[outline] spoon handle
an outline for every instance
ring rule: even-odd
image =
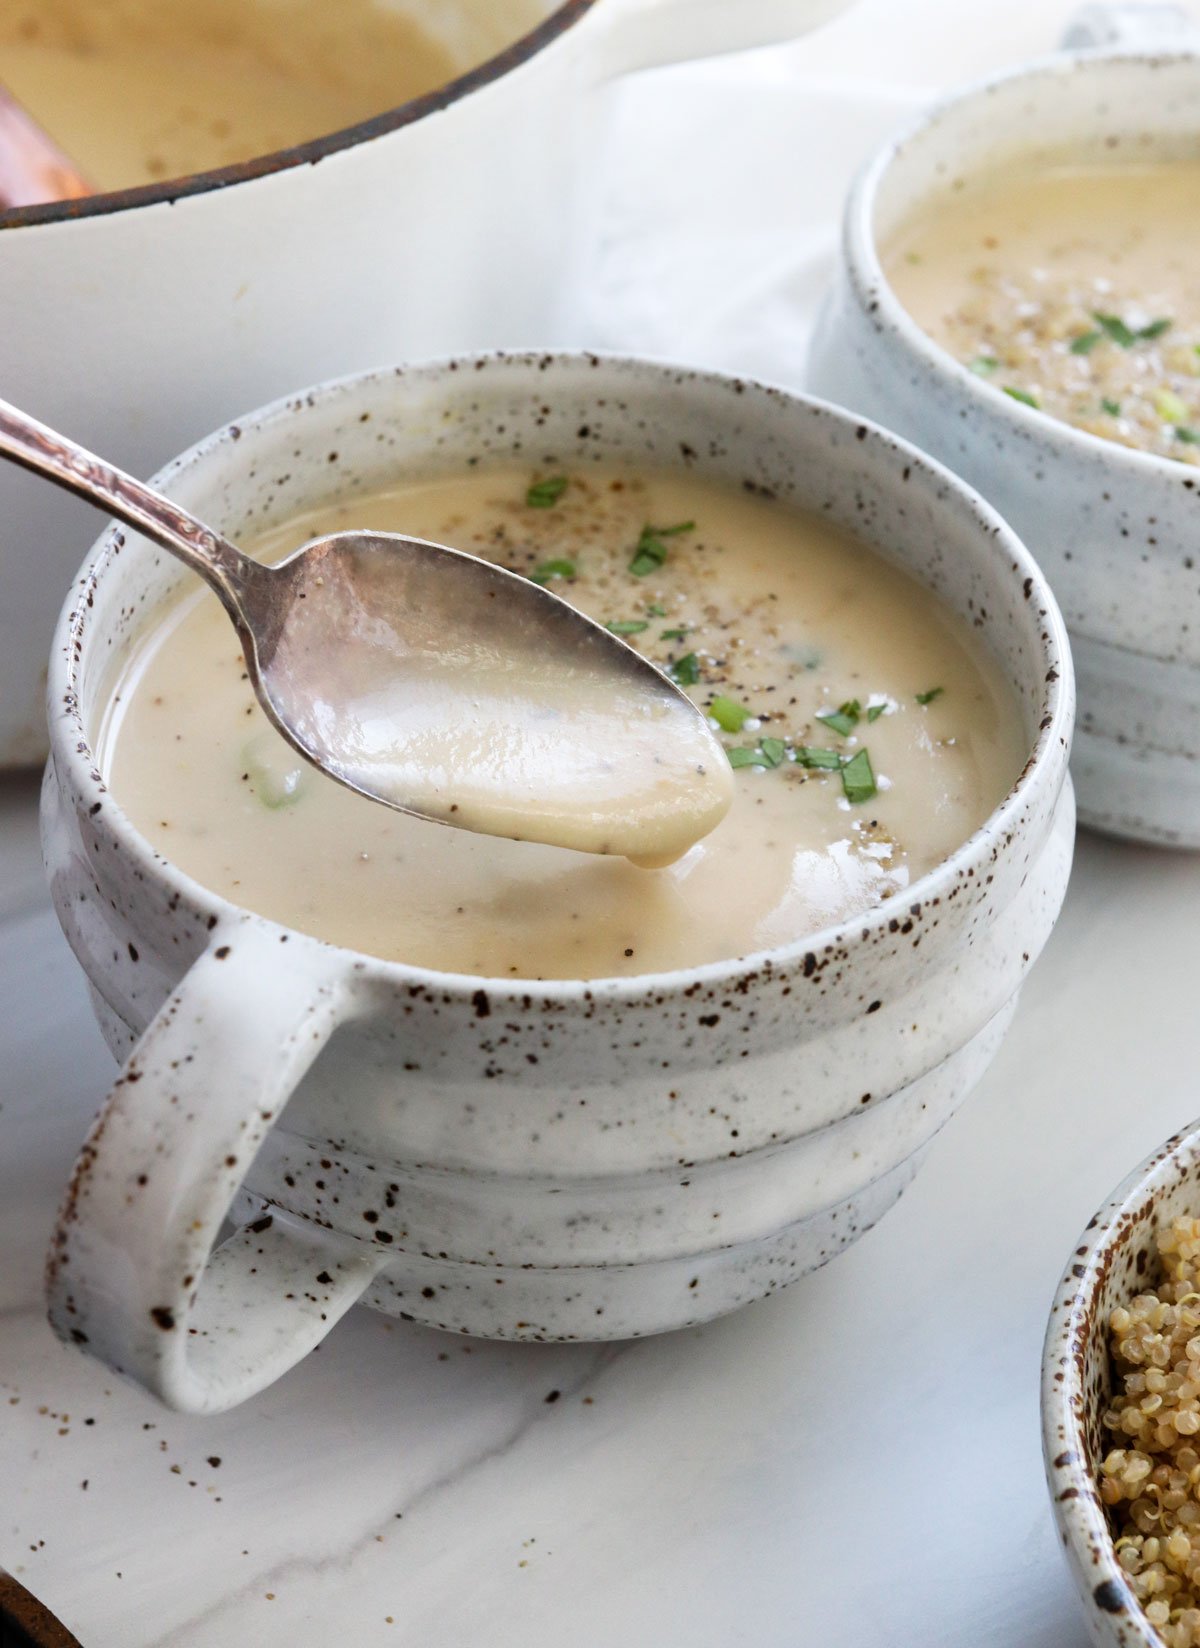
[[[240,616],[245,589],[268,571],[183,508],[7,402],[0,400],[0,457],[7,458],[74,493],[111,514],[177,556],[209,583],[234,617]]]

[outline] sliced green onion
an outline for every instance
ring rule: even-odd
[[[1175,439],[1188,444],[1200,445],[1200,431],[1188,426],[1176,425],[1174,431]]]
[[[978,355],[969,364],[969,370],[980,376],[987,376],[994,372],[1000,364],[997,357],[990,355]]]
[[[243,747],[240,760],[258,802],[272,810],[277,810],[298,801],[309,772],[308,764],[270,727],[256,735]]]
[[[568,579],[576,577],[576,568],[573,562],[563,559],[557,559],[542,563],[529,575],[532,582],[543,586],[553,579]]]
[[[752,712],[747,707],[728,697],[719,695],[709,704],[707,712],[717,723],[722,730],[731,733],[739,732]]]
[[[728,750],[727,754],[731,767],[735,769],[746,767],[757,767],[766,768],[772,764],[761,750],[744,747],[736,747]]]
[[[647,620],[616,620],[607,622],[605,627],[611,632],[620,636],[626,636],[640,633],[650,628]]]
[[[1115,417],[1120,415],[1121,409],[1121,402],[1106,397],[1101,400],[1102,410],[1109,415]]]
[[[1151,340],[1163,334],[1173,323],[1170,318],[1158,318],[1139,330],[1134,335],[1140,340]]]
[[[786,746],[782,740],[772,737],[765,737],[760,742],[760,747],[770,766],[775,767],[779,766],[783,760],[786,752]]]
[[[1040,409],[1039,403],[1035,395],[1028,391],[1013,386],[1005,385],[1002,392],[1020,403],[1035,409]]]
[[[841,771],[844,794],[847,800],[853,804],[861,803],[871,799],[878,793],[867,749],[860,749],[843,766]]]
[[[687,626],[682,626],[677,628],[667,629],[660,632],[660,639],[683,640],[689,632]]]
[[[924,706],[930,704],[943,694],[945,690],[944,687],[938,686],[923,692],[917,693],[915,699],[917,703]]]
[[[529,508],[546,509],[553,507],[564,493],[568,485],[568,477],[559,475],[533,483],[528,489],[526,495],[526,503]]]
[[[1102,340],[1104,333],[1100,330],[1092,330],[1080,334],[1072,338],[1069,346],[1071,354],[1080,355],[1086,355]]]
[[[888,706],[887,702],[868,706],[866,716],[868,723],[872,723],[878,719],[887,710]]]
[[[1189,414],[1189,409],[1180,396],[1168,387],[1164,386],[1155,391],[1153,398],[1154,407],[1160,418],[1169,423],[1177,425],[1185,422]]]
[[[659,602],[653,602],[648,604],[646,608],[647,614],[651,617],[661,617],[666,616],[666,610]]]
[[[679,685],[694,685],[700,680],[700,665],[696,654],[691,652],[671,664],[668,672]]]

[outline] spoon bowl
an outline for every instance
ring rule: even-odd
[[[625,642],[538,583],[460,550],[401,535],[353,530],[319,538],[273,566],[255,561],[181,507],[0,400],[0,454],[113,513],[178,557],[202,576],[224,604],[242,643],[251,687],[278,732],[312,765],[367,798],[420,817],[481,833],[630,858],[648,868],[672,862],[719,823],[733,800],[732,770],[704,714],[672,680]]]

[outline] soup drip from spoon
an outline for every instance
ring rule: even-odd
[[[397,810],[479,833],[627,857],[648,867],[670,863],[719,823],[733,799],[733,773],[704,713],[662,672],[627,644],[543,587],[480,558],[441,545],[389,533],[350,531],[319,538],[273,565],[258,563],[176,504],[0,400],[0,453],[104,509],[175,555],[204,579],[223,603],[241,640],[250,684],[276,730],[309,762],[351,789]]]

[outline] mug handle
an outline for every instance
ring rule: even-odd
[[[343,956],[249,919],[226,936],[219,931],[150,1023],[117,1079],[80,1153],[62,1207],[46,1264],[50,1321],[58,1335],[133,1378],[174,1409],[195,1414],[222,1412],[261,1390],[303,1358],[330,1330],[388,1261],[386,1253],[278,1211],[256,1220],[214,1248],[223,1221],[262,1141],[306,1071],[339,1025],[358,1015]]]
[[[848,8],[853,0],[611,0],[597,9],[597,29],[605,29],[601,76],[614,77],[648,68],[671,65],[795,39]]]

